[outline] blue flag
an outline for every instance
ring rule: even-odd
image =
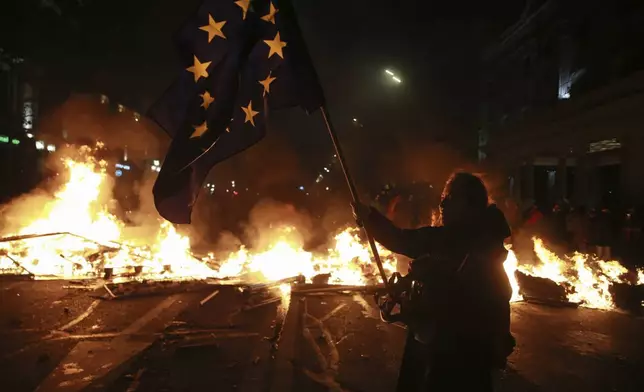
[[[192,208],[206,177],[214,165],[254,145],[265,136],[267,117],[271,109],[300,106],[310,113],[324,105],[323,93],[289,0],[205,0],[195,15],[182,26],[177,36],[177,44],[183,68],[178,78],[149,111],[148,115],[169,133],[173,140],[153,189],[155,204],[160,215],[171,222],[179,224],[190,223]]]

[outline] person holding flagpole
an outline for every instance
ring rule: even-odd
[[[353,205],[355,217],[379,243],[392,251],[412,258],[410,275],[416,283],[411,287],[420,287],[420,293],[409,302],[401,301],[401,313],[387,321],[402,321],[408,325],[409,335],[400,371],[397,391],[420,391],[445,392],[455,391],[486,392],[493,390],[493,371],[504,367],[507,359],[514,347],[514,340],[510,332],[510,301],[512,290],[503,266],[507,254],[503,242],[511,233],[503,213],[493,204],[488,204],[488,193],[481,179],[470,173],[460,172],[453,175],[446,184],[440,202],[441,225],[436,227],[424,227],[416,229],[400,229],[375,209],[359,203]],[[386,302],[381,309],[392,309]],[[396,297],[388,301],[399,301]]]

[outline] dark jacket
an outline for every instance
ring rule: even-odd
[[[510,309],[511,287],[503,266],[507,253],[503,244],[504,239],[510,236],[510,229],[502,212],[494,204],[462,227],[425,227],[417,229],[399,229],[374,209],[365,223],[366,228],[378,242],[392,251],[418,260],[412,264],[412,273],[427,276],[429,296],[432,300],[430,304],[433,329],[432,350],[439,355],[464,356],[476,361],[489,361],[494,356],[498,341],[510,337]]]

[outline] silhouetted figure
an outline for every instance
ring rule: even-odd
[[[584,253],[588,253],[588,240],[590,225],[589,217],[584,206],[580,206],[572,211],[569,215],[567,221],[568,230],[571,235],[571,246],[572,250]]]
[[[605,207],[595,213],[597,214],[592,221],[591,225],[593,233],[595,253],[599,259],[606,260],[610,260],[612,256],[611,248],[613,240],[612,216],[610,210]]]
[[[416,229],[400,229],[375,209],[362,205],[353,206],[358,223],[363,223],[376,240],[392,251],[416,259],[412,264],[410,275],[422,285],[420,296],[416,303],[403,305],[400,317],[409,327],[409,333],[399,377],[397,391],[458,391],[485,392],[493,390],[492,371],[505,366],[506,358],[513,350],[514,342],[510,332],[510,307],[511,287],[503,266],[507,253],[502,242],[512,234],[503,214],[495,205],[488,205],[487,189],[479,178],[469,173],[456,173],[447,183],[440,200],[441,225],[437,227],[424,227]]]
[[[550,238],[551,242],[555,244],[559,244],[566,243],[568,239],[567,237],[566,222],[566,212],[558,202],[553,207],[552,211],[549,217],[549,223],[550,221],[549,230]]]

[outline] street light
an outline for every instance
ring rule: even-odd
[[[392,71],[389,69],[385,69],[385,74],[389,77],[390,77],[392,81],[393,81],[397,84],[401,84],[402,83],[402,79]]]

